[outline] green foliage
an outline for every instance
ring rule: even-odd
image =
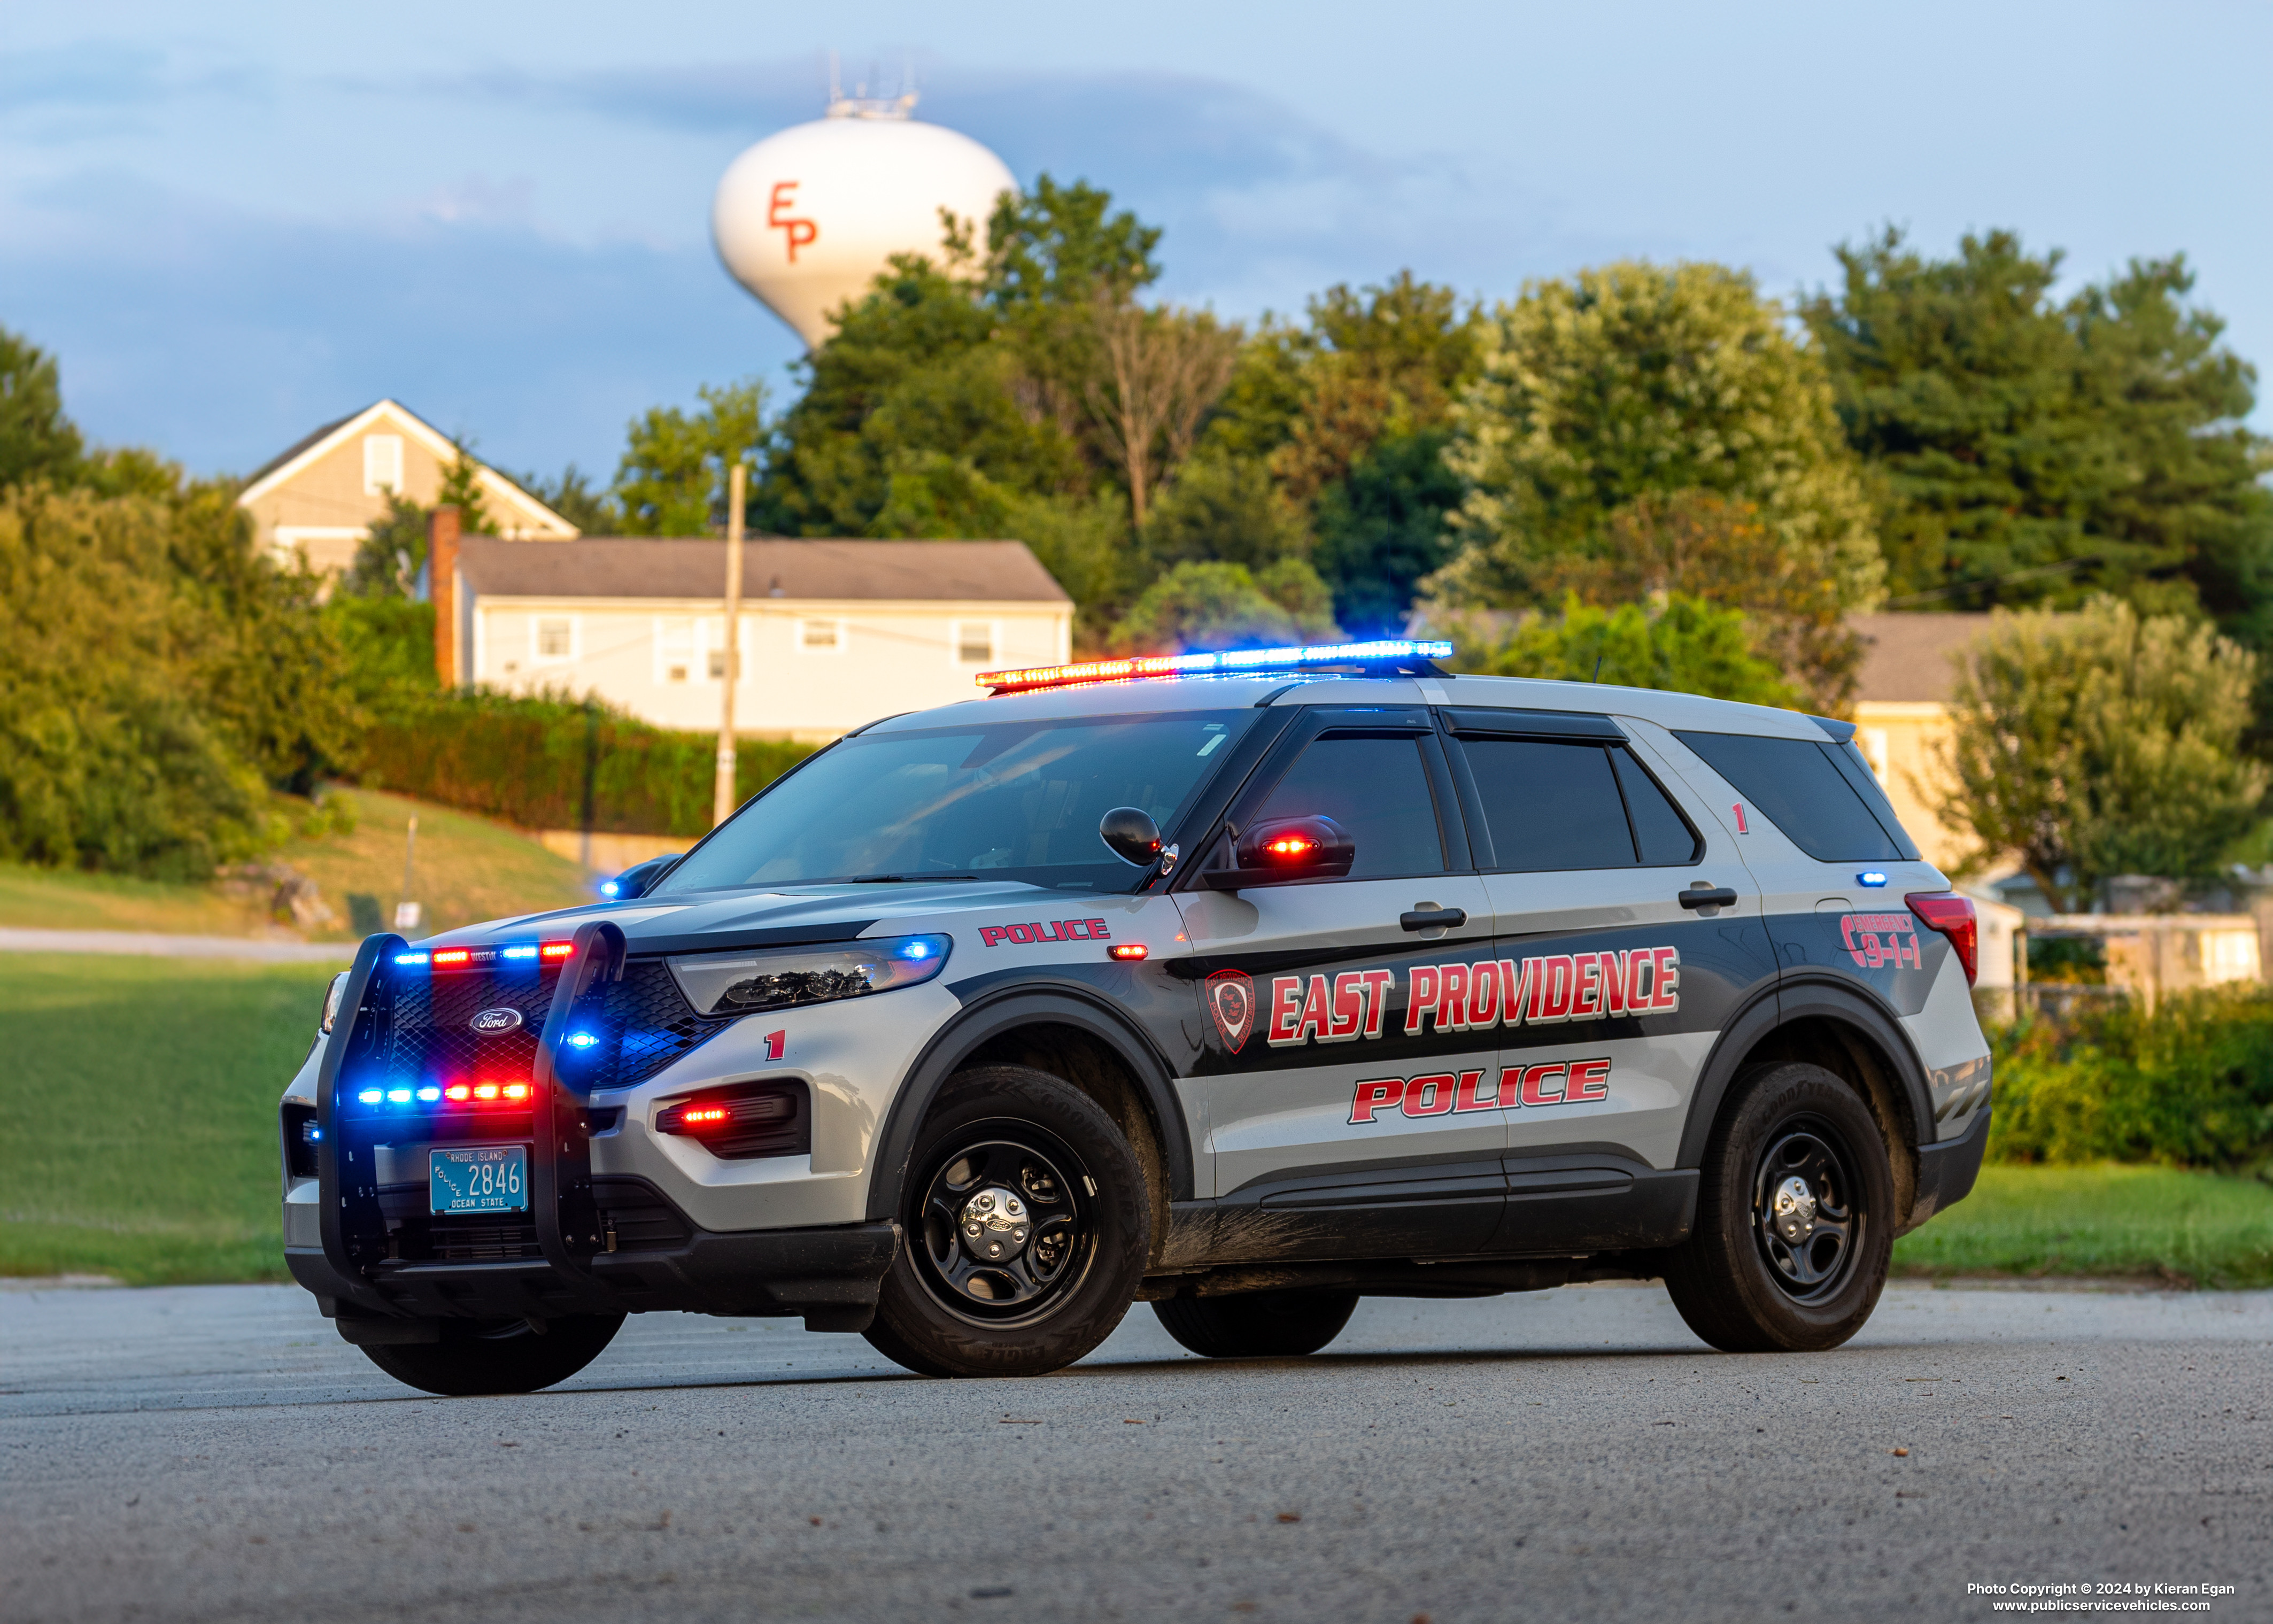
[[[691,415],[677,408],[652,408],[627,427],[627,446],[616,474],[615,489],[623,534],[641,535],[706,535],[724,533],[730,467],[736,461],[754,461],[763,440],[764,387],[758,379],[723,387],[703,386],[698,391],[704,408]]]
[[[356,706],[369,714],[386,714],[420,700],[436,691],[433,605],[399,596],[359,596],[337,592],[321,611],[327,631],[340,651],[349,691]]]
[[[716,735],[664,730],[611,711],[553,697],[523,698],[477,692],[433,695],[384,715],[364,741],[364,783],[504,820],[523,828],[580,827],[588,747],[593,752],[596,828],[606,832],[700,835],[712,826]],[[739,743],[737,796],[745,798],[813,752],[813,745],[745,738]]]
[[[2255,986],[2164,996],[2149,1014],[2143,1001],[2125,999],[2088,1007],[2060,1022],[2031,1018],[1994,1033],[1996,1086],[1990,1154],[2007,1162],[2160,1161],[2184,1166],[2236,1169],[2273,1156],[2273,992]]]
[[[1879,524],[1894,592],[1965,607],[2077,602],[2096,590],[2127,597],[2145,613],[2199,603],[2253,647],[2273,646],[2273,495],[2259,481],[2269,462],[2266,442],[2244,425],[2254,405],[2254,370],[2220,343],[2223,322],[2187,299],[2194,279],[2182,258],[2133,261],[2123,273],[2056,303],[2059,253],[2029,254],[2010,230],[1962,237],[1954,259],[1928,259],[1891,228],[1873,241],[1838,249],[1844,285],[1808,300],[1804,311],[1837,385],[1839,413],[1850,442],[1882,473]]]
[[[455,505],[459,510],[461,534],[494,535],[494,522],[488,512],[480,477],[481,465],[473,459],[469,443],[461,440],[454,442],[456,457],[444,468],[442,483],[435,504],[436,507]]]
[[[416,591],[425,564],[429,540],[429,510],[390,490],[384,492],[386,512],[371,524],[339,586],[341,593],[354,597],[409,599]]]
[[[2259,1289],[2273,1283],[2273,1188],[2262,1179],[2149,1166],[2100,1164],[2070,1167],[1992,1165],[1984,1167],[1970,1196],[1894,1243],[1894,1272],[1917,1276],[2139,1277],[2169,1286]]]
[[[168,516],[162,506],[136,498],[108,498],[33,487],[0,496],[0,858],[49,866],[84,867],[170,879],[206,878],[218,864],[253,854],[267,835],[260,779],[202,711],[215,628],[171,589]]]
[[[1333,587],[1337,617],[1356,637],[1401,636],[1420,582],[1447,563],[1453,549],[1445,517],[1459,505],[1464,489],[1443,460],[1450,431],[1437,427],[1384,437],[1371,445],[1343,478],[1322,489],[1315,504],[1317,540],[1314,562]]]
[[[1716,265],[1624,262],[1527,286],[1516,302],[1497,307],[1483,330],[1481,375],[1454,409],[1451,465],[1470,489],[1455,522],[1463,547],[1434,588],[1449,603],[1520,605],[1541,601],[1542,573],[1565,558],[1601,558],[1609,548],[1612,515],[1640,496],[1697,490],[1752,504],[1782,550],[1834,581],[1842,607],[1865,607],[1876,598],[1882,571],[1862,473],[1843,439],[1821,360],[1789,333],[1782,307],[1759,295],[1750,275]]]
[[[1201,454],[1189,460],[1157,501],[1141,534],[1147,573],[1189,563],[1225,563],[1257,572],[1283,558],[1303,557],[1310,548],[1298,513],[1279,496],[1262,462],[1217,454]]]
[[[572,460],[558,476],[550,479],[533,472],[518,477],[515,483],[587,535],[602,536],[620,533],[621,517],[611,491],[595,488],[590,480]]]
[[[1557,617],[1529,612],[1500,639],[1479,634],[1455,620],[1452,625],[1459,652],[1454,668],[1482,674],[1585,682],[1687,692],[1767,706],[1789,707],[1796,698],[1774,662],[1758,652],[1744,615],[1684,594],[1671,594],[1657,607],[1628,602],[1611,610],[1569,596]]]
[[[1330,595],[1314,571],[1300,558],[1283,558],[1258,573],[1235,562],[1182,562],[1157,579],[1139,596],[1112,634],[1114,646],[1131,652],[1163,653],[1224,648],[1256,644],[1282,644],[1338,640],[1340,634],[1330,618]]]
[[[1131,212],[1109,214],[1111,193],[1080,181],[1063,187],[1045,172],[1029,192],[1004,192],[989,220],[984,293],[988,306],[1006,313],[1033,306],[1083,306],[1100,295],[1114,302],[1124,302],[1158,278],[1160,269],[1153,256],[1162,231],[1142,225]]]
[[[82,438],[63,411],[58,367],[55,360],[26,339],[0,327],[0,490],[34,482],[68,482],[76,475],[83,450]]]
[[[2106,877],[2130,872],[2190,879],[2214,873],[2224,849],[2251,828],[2268,782],[2268,769],[2239,753],[2256,674],[2255,657],[2198,621],[2175,615],[2141,619],[2127,604],[2101,597],[2074,616],[1999,610],[1961,665],[1950,701],[1951,731],[1938,764],[1945,771],[1938,812],[1947,826],[1970,832],[1977,844],[1964,864],[1977,869],[2006,852],[2018,852],[2024,870],[2063,911],[2074,911]]]

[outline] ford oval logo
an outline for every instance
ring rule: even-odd
[[[500,1034],[520,1028],[523,1023],[522,1012],[516,1007],[500,1007],[484,1010],[476,1014],[469,1024],[475,1032],[484,1034]]]

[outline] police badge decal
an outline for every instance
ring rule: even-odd
[[[1224,969],[1210,974],[1203,986],[1210,1013],[1229,1053],[1237,1054],[1253,1029],[1255,1005],[1253,984],[1248,975],[1236,969]]]

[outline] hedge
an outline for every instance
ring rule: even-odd
[[[2073,1164],[2108,1160],[2232,1170],[2273,1157],[2273,990],[2253,986],[2164,996],[2150,1015],[2140,1000],[2112,1000],[2055,1021],[2037,1015],[1995,1033],[1994,1090],[1990,1156],[1999,1161]]]
[[[485,815],[529,829],[581,827],[588,757],[591,766],[595,831],[697,836],[712,827],[716,735],[662,730],[606,709],[562,700],[475,692],[441,696],[400,705],[376,722],[363,742],[360,777],[364,783]],[[745,739],[738,746],[737,799],[746,798],[814,751],[810,744]]]

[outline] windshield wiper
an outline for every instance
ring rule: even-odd
[[[932,881],[974,881],[979,878],[976,874],[960,873],[925,873],[921,874],[884,874],[853,877],[848,883],[921,883]]]

